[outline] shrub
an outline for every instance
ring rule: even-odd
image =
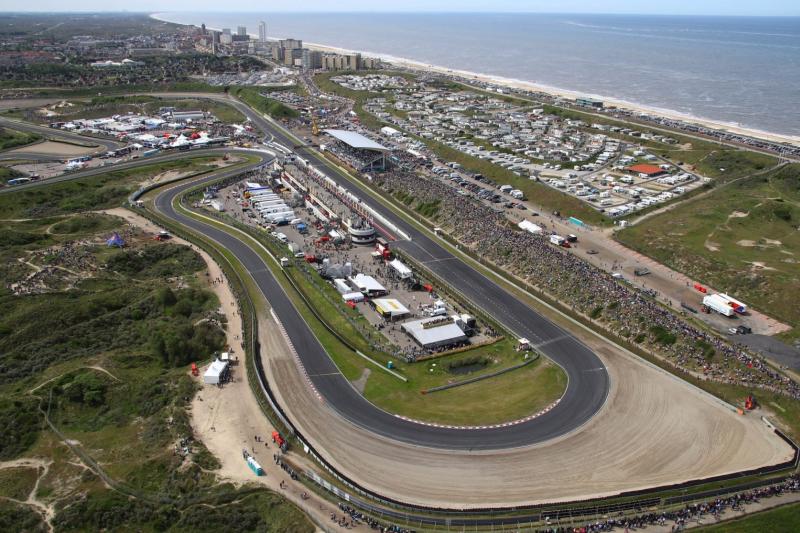
[[[487,365],[489,361],[486,357],[482,356],[471,356],[473,357],[468,357],[451,361],[447,364],[448,370],[453,370],[464,367],[468,366],[479,365],[483,366]]]
[[[102,378],[93,371],[86,371],[71,377],[66,377],[61,380],[56,390],[66,396],[70,401],[93,406],[98,406],[104,404],[107,387]]]
[[[160,245],[153,245],[137,250],[122,250],[111,256],[106,263],[106,268],[124,275],[141,278],[160,278],[171,277],[196,272],[203,268],[205,264],[200,256],[195,252],[187,247],[175,244],[168,243]]]
[[[0,400],[0,441],[0,460],[10,459],[19,455],[31,447],[37,438],[41,421],[41,416],[37,406],[37,400],[32,399],[10,401],[6,400]]]
[[[696,346],[702,351],[703,356],[707,361],[711,361],[716,354],[716,350],[712,345],[705,341],[700,340],[696,342]]]
[[[789,222],[792,218],[792,214],[790,208],[787,206],[778,206],[773,210],[773,214],[778,218],[785,221]]]
[[[661,326],[651,326],[650,331],[654,337],[656,342],[663,345],[670,345],[674,344],[677,340],[677,336],[673,333],[669,332]]]

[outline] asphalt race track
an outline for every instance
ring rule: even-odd
[[[308,156],[313,158],[313,164],[331,178],[359,195],[364,203],[376,210],[411,237],[411,241],[399,241],[393,244],[450,283],[473,303],[518,336],[528,338],[543,353],[564,368],[569,380],[565,394],[555,407],[535,418],[517,424],[476,430],[456,428],[435,427],[401,419],[376,407],[363,398],[338,370],[259,255],[242,241],[217,228],[176,212],[171,201],[188,188],[239,173],[242,169],[222,170],[166,190],[157,197],[156,208],[164,215],[215,240],[235,254],[251,274],[282,322],[314,386],[328,405],[349,421],[379,435],[411,444],[429,447],[464,450],[492,450],[519,447],[543,442],[568,433],[588,421],[604,405],[609,389],[609,376],[601,360],[587,347],[437,243],[425,233],[410,224],[375,200],[358,185],[344,179],[327,160],[300,148]],[[296,144],[284,131],[240,102],[221,96],[215,96],[242,111],[269,137],[289,148]],[[30,188],[68,179],[74,179],[117,169],[188,157],[189,154],[173,153],[101,169],[77,173],[41,182],[28,184]],[[199,156],[235,150],[202,150],[190,154]],[[19,186],[3,192],[24,188]]]
[[[60,130],[38,125],[0,117],[0,126],[15,130],[38,134],[46,139],[59,140],[85,145],[96,145],[105,152],[114,150],[123,146],[123,143],[114,140],[88,136],[67,132]],[[24,154],[0,154],[0,160],[7,159],[23,159],[37,161],[46,161],[53,160],[54,156],[51,154],[42,154],[32,151]]]
[[[350,421],[368,430],[386,437],[416,445],[452,449],[499,449],[517,447],[541,442],[568,432],[587,420],[595,411],[585,399],[596,397],[598,409],[605,398],[605,390],[601,389],[599,394],[589,394],[590,390],[579,390],[592,386],[592,377],[608,378],[602,365],[593,353],[554,327],[552,333],[565,339],[547,344],[553,354],[552,347],[557,347],[570,377],[567,393],[559,406],[534,420],[511,426],[474,430],[432,427],[401,419],[374,406],[361,396],[338,370],[260,256],[245,243],[218,228],[175,211],[171,202],[184,191],[200,183],[216,181],[227,173],[221,173],[180,185],[161,193],[156,200],[156,209],[162,214],[184,226],[210,237],[232,252],[250,273],[282,322],[314,386],[329,406]],[[516,311],[537,321],[530,324],[550,324],[510,296],[499,293],[497,296]],[[472,281],[481,284],[492,284],[477,272]],[[586,355],[590,366],[586,373],[580,364]],[[483,286],[488,293],[499,291],[499,287]],[[607,385],[607,379],[597,379],[602,388]],[[485,301],[490,304],[497,302],[490,296]],[[523,322],[518,322],[518,327],[525,327]]]

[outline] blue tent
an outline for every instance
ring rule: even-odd
[[[113,232],[115,233],[106,241],[107,246],[111,247],[115,246],[121,248],[125,246],[125,242],[117,232]]]

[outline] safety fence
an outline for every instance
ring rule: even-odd
[[[710,483],[775,474],[797,468],[800,452],[791,439],[777,429],[775,433],[788,443],[794,451],[792,459],[780,464],[742,472],[638,491],[622,493],[614,497],[619,503],[604,498],[547,505],[494,507],[460,510],[408,504],[379,494],[367,489],[337,470],[293,424],[277,400],[268,381],[260,354],[256,308],[246,288],[245,282],[230,262],[210,243],[191,233],[184,232],[179,225],[158,216],[156,221],[180,236],[202,247],[219,261],[239,302],[245,333],[246,364],[251,385],[267,418],[279,428],[283,428],[301,445],[304,452],[317,462],[339,485],[332,483],[313,470],[303,472],[309,480],[335,497],[357,507],[374,516],[410,525],[441,527],[524,526],[540,523],[544,520],[575,520],[632,511],[640,512],[688,501],[700,501],[709,497],[735,493],[753,486],[765,486],[777,483],[775,479],[745,482],[741,486],[735,483],[719,489],[681,496],[659,497],[659,493],[679,491]]]

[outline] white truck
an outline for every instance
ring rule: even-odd
[[[734,308],[729,303],[726,299],[717,294],[705,295],[702,301],[704,306],[727,317],[733,316],[735,312]]]

